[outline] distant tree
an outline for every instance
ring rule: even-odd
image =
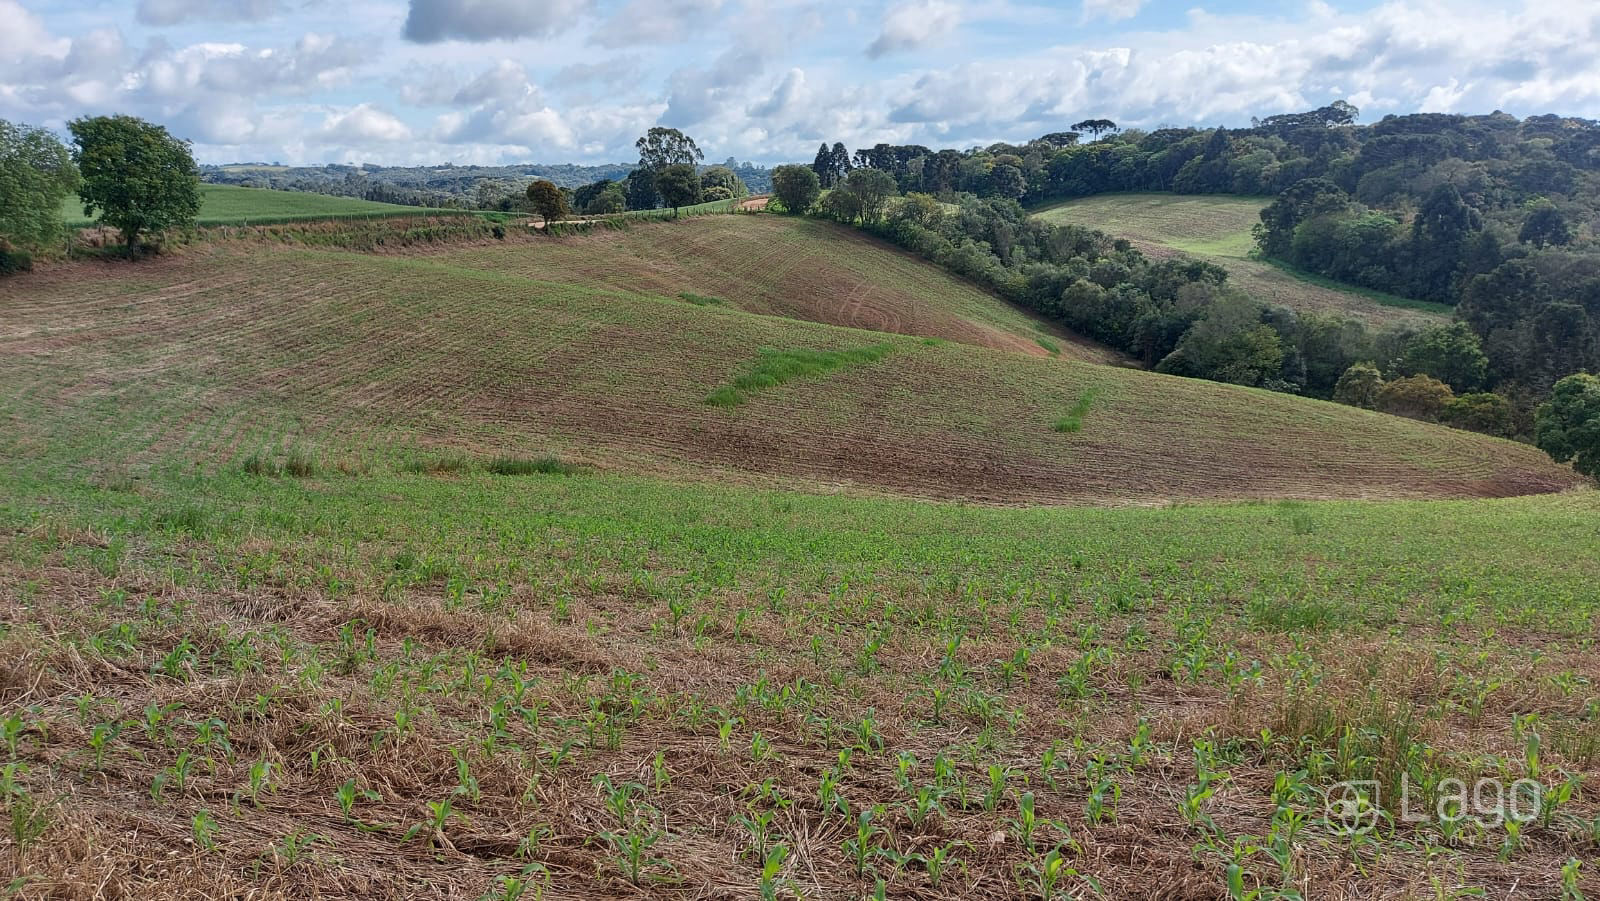
[[[1120,130],[1113,120],[1103,119],[1086,119],[1070,126],[1073,132],[1089,132],[1097,139],[1101,134]]]
[[[794,165],[783,165],[775,168],[772,175],[774,193],[786,211],[793,214],[802,214],[808,211],[815,203],[820,193],[820,184],[816,173],[806,166]]]
[[[1574,237],[1568,222],[1561,212],[1552,205],[1547,203],[1536,208],[1526,217],[1517,239],[1523,243],[1531,243],[1542,249],[1547,245],[1566,245],[1571,243]]]
[[[1012,165],[996,165],[990,174],[990,186],[994,195],[1013,200],[1019,199],[1026,193],[1028,185],[1025,177],[1019,167]]]
[[[729,167],[723,165],[710,167],[700,174],[705,200],[743,197],[748,195],[749,191],[743,180]],[[710,194],[717,188],[723,189],[727,194],[714,198]]]
[[[1278,333],[1269,325],[1261,322],[1261,308],[1247,298],[1235,295],[1223,297],[1183,335],[1176,348],[1159,363],[1156,370],[1167,373],[1257,387],[1277,378],[1283,366],[1284,352]]]
[[[841,222],[853,223],[862,216],[861,197],[842,184],[822,195],[820,207],[820,214]],[[859,169],[854,172],[866,172],[875,170]]]
[[[656,188],[655,173],[649,169],[639,168],[631,172],[623,184],[627,208],[631,210],[650,210],[658,207],[660,200],[660,195]]]
[[[1074,145],[1078,142],[1080,135],[1077,131],[1052,132],[1035,139],[1035,143],[1043,144],[1058,149]]]
[[[851,154],[842,142],[835,142],[830,153],[833,170],[833,184],[846,177],[852,171]]]
[[[1466,204],[1455,186],[1446,182],[1440,184],[1429,193],[1413,222],[1412,239],[1412,296],[1442,302],[1451,300],[1455,277],[1465,257],[1472,234],[1482,227],[1482,219],[1478,212]]]
[[[529,185],[526,192],[528,200],[534,211],[540,215],[546,228],[553,222],[565,218],[570,212],[565,195],[558,186],[547,180],[538,180]]]
[[[1454,394],[1448,385],[1427,375],[1416,375],[1394,380],[1384,384],[1377,394],[1377,409],[1384,412],[1426,421],[1436,421],[1444,407],[1454,399]]]
[[[812,164],[812,168],[818,177],[820,186],[824,188],[832,187],[835,169],[833,155],[827,143],[823,141]]]
[[[1454,427],[1496,436],[1504,436],[1509,433],[1512,422],[1512,405],[1503,395],[1486,392],[1462,394],[1446,404],[1439,413],[1440,421]]]
[[[578,187],[573,191],[572,205],[574,209],[587,212],[589,206],[596,197],[617,183],[610,179],[602,179],[595,182]]]
[[[639,166],[659,174],[660,170],[673,165],[694,165],[703,161],[705,155],[692,139],[675,128],[653,127],[642,137],[637,140],[636,147],[640,156]]]
[[[1366,409],[1376,409],[1378,396],[1384,384],[1382,373],[1373,362],[1359,362],[1350,366],[1340,377],[1334,389],[1333,400],[1339,403]]]
[[[164,128],[127,115],[75,119],[67,125],[74,138],[73,158],[83,178],[79,194],[89,215],[95,215],[120,231],[131,257],[136,251],[140,235],[193,224],[201,206],[198,170],[187,142],[176,139]]]
[[[1480,340],[1467,323],[1458,321],[1428,329],[1408,342],[1398,366],[1404,375],[1427,374],[1446,383],[1456,392],[1472,392],[1483,386],[1488,376],[1488,360],[1481,347]]]
[[[944,209],[937,199],[930,195],[922,193],[909,193],[896,206],[891,215],[893,220],[910,222],[925,228],[935,228],[943,218]]]
[[[1312,178],[1299,181],[1284,191],[1260,213],[1261,223],[1253,229],[1256,241],[1265,256],[1287,259],[1291,251],[1297,226],[1308,220],[1344,211],[1350,205],[1350,198],[1336,183],[1323,178]]]
[[[1535,444],[1547,452],[1557,463],[1572,461],[1576,471],[1600,481],[1600,378],[1584,373],[1567,376],[1556,383],[1549,400],[1537,409],[1535,421]]]
[[[613,183],[594,196],[583,209],[587,215],[609,215],[624,212],[627,208],[626,198],[621,183]]]
[[[878,169],[859,169],[851,172],[844,182],[843,190],[856,198],[861,219],[868,224],[875,224],[881,221],[888,200],[898,194],[897,183],[891,174]]]
[[[62,202],[79,186],[78,172],[66,147],[50,131],[0,120],[0,253],[5,253],[8,245],[26,249],[38,249],[59,240],[64,230],[60,213]]]
[[[699,203],[702,188],[701,179],[692,164],[680,163],[668,165],[659,171],[656,180],[656,187],[664,203],[672,208],[676,219],[681,207]]]

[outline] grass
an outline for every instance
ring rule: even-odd
[[[689,292],[680,292],[678,296],[680,299],[697,306],[719,306],[723,305],[723,301],[719,298],[702,295]]]
[[[232,186],[201,184],[202,205],[198,220],[199,226],[234,225],[267,225],[335,218],[379,218],[393,216],[442,215],[462,215],[459,210],[439,210],[369,201],[354,198],[299,192],[247,188]],[[75,195],[63,201],[61,216],[69,226],[80,227],[93,224],[93,220],[83,214],[82,204]]]
[[[1095,398],[1094,392],[1090,390],[1084,392],[1066,414],[1058,418],[1053,425],[1054,431],[1061,433],[1074,434],[1081,431],[1083,424],[1083,420],[1092,406]]]
[[[834,351],[762,348],[756,361],[728,385],[720,387],[707,396],[706,403],[713,406],[736,406],[745,403],[751,394],[780,386],[796,379],[817,378],[843,367],[869,364],[878,361],[895,349],[895,343],[886,342],[874,345]]]
[[[1290,897],[1334,887],[1352,896],[1561,896],[1564,879],[1589,893],[1600,803],[1576,787],[1599,779],[1600,492],[1481,498],[1576,484],[1530,448],[1314,401],[946,339],[957,324],[1008,320],[958,292],[897,300],[909,339],[728,304],[701,309],[666,299],[688,292],[816,311],[830,292],[781,268],[783,233],[742,215],[573,238],[376,255],[234,242],[142,263],[65,268],[0,284],[0,646],[0,853],[15,878],[63,894],[246,896],[540,897],[553,884],[569,896],[772,897],[1173,897]],[[1414,807],[1436,805],[1450,779],[1537,779],[1550,801],[1528,825],[1406,821],[1396,788],[1415,786]],[[1325,821],[1324,793],[1351,779],[1378,785],[1389,823],[1354,836]],[[876,261],[921,286],[949,285],[873,245],[814,230],[813,260]],[[1092,405],[1095,425],[1070,442],[1027,424],[1066,408],[1080,427]],[[705,406],[705,393],[730,372],[729,390],[758,390],[736,417]],[[598,464],[582,478],[511,478],[570,470],[577,459]],[[678,254],[736,262],[703,276]]]
[[[1269,261],[1257,257],[1251,230],[1271,198],[1225,195],[1134,194],[1099,195],[1041,209],[1034,214],[1052,222],[1090,226],[1132,241],[1144,251],[1160,256],[1179,251],[1220,265],[1229,271],[1230,282],[1258,299],[1301,310],[1336,311],[1377,323],[1449,316],[1451,308],[1350,285],[1302,272],[1278,261]]]

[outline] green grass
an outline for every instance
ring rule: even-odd
[[[554,457],[529,458],[502,456],[489,461],[485,468],[488,472],[498,475],[573,475],[580,471],[578,467],[566,463]]]
[[[1091,390],[1084,392],[1066,414],[1058,418],[1052,426],[1055,432],[1074,434],[1081,431],[1084,419],[1094,403],[1095,393]]]
[[[1229,271],[1231,283],[1260,300],[1302,310],[1336,311],[1380,323],[1450,315],[1448,306],[1416,301],[1315,276],[1277,261],[1258,258],[1251,230],[1271,198],[1228,195],[1188,195],[1133,193],[1098,195],[1036,210],[1033,214],[1052,222],[1093,227],[1130,240],[1145,251],[1157,255],[1181,252],[1218,264]]]
[[[736,406],[745,403],[750,394],[777,387],[793,380],[820,377],[840,368],[876,362],[895,350],[895,343],[885,342],[879,344],[836,351],[762,348],[756,361],[728,385],[720,387],[707,396],[706,403],[713,406]]]
[[[1061,348],[1058,342],[1051,339],[1042,337],[1035,337],[1035,341],[1052,356],[1059,356],[1061,352]]]
[[[258,189],[221,185],[201,184],[202,205],[198,220],[199,226],[236,225],[265,225],[336,218],[362,218],[437,214],[460,215],[462,211],[433,209],[375,202],[354,198],[299,192]],[[62,202],[62,220],[72,227],[90,226],[94,221],[84,215],[81,201],[74,195]]]

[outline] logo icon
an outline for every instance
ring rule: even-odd
[[[1325,792],[1325,815],[1328,826],[1334,833],[1345,836],[1362,834],[1372,831],[1378,824],[1380,809],[1378,805],[1379,785],[1376,780],[1353,780],[1334,784]]]

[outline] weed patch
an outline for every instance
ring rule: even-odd
[[[1091,408],[1095,399],[1096,393],[1091,389],[1083,392],[1074,405],[1067,413],[1057,419],[1053,427],[1055,432],[1070,434],[1081,431],[1084,418]]]
[[[706,397],[705,403],[715,406],[731,407],[744,403],[750,393],[778,386],[798,378],[816,378],[843,367],[875,362],[894,350],[894,343],[885,342],[864,347],[838,351],[822,351],[806,349],[781,350],[770,348],[761,349],[759,357],[745,372],[735,378],[730,386],[720,387]]]

